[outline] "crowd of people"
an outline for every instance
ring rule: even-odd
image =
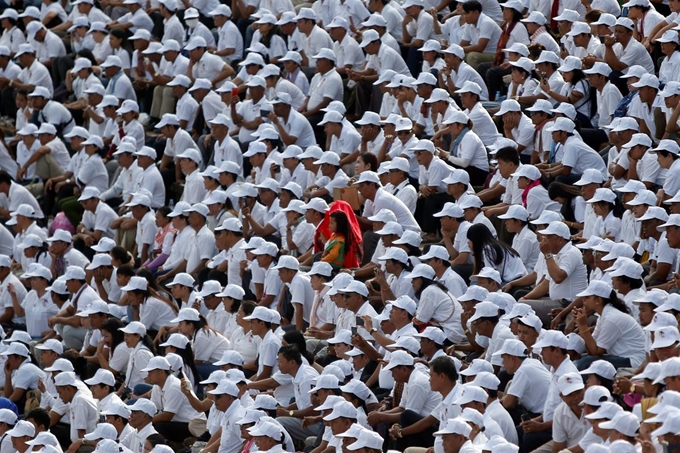
[[[402,0],[97,0],[14,0],[0,3],[0,372],[0,453],[295,453],[530,453],[658,453],[679,448],[680,429],[680,0]]]

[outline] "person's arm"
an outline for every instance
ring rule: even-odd
[[[182,392],[186,397],[190,404],[192,408],[198,412],[204,413],[209,411],[213,405],[213,401],[209,399],[199,400],[190,388],[189,381],[186,379],[182,379],[180,388]]]
[[[244,216],[244,219],[248,222],[251,229],[254,234],[258,236],[263,237],[272,234],[276,231],[275,227],[268,223],[264,226],[262,226],[258,223],[256,219],[254,219],[250,213],[249,213]]]
[[[320,112],[321,110],[322,109],[327,107],[333,99],[332,99],[328,97],[324,97],[320,103],[315,107],[311,109],[305,111],[303,114],[308,117],[316,114]]]
[[[251,380],[255,381],[258,381],[270,378],[272,374],[273,367],[264,365],[263,368],[262,372],[256,376]]]
[[[489,38],[482,38],[480,37],[477,44],[474,45],[470,44],[463,46],[461,43],[461,46],[465,52],[467,54],[471,52],[478,52],[482,53],[486,48],[488,44],[489,40]]]
[[[549,282],[546,278],[542,278],[541,282],[536,285],[530,292],[523,297],[523,299],[532,300],[539,299],[549,293]]]
[[[546,258],[547,269],[552,281],[557,284],[561,283],[568,278],[568,273],[564,270],[560,268],[552,254],[549,254]]]
[[[297,142],[298,139],[299,138],[289,134],[288,133],[281,122],[278,116],[277,117],[274,113],[270,113],[268,117],[272,123],[276,128],[279,134],[281,140],[286,146],[294,144]]]
[[[175,414],[173,412],[163,411],[158,413],[153,417],[152,422],[154,424],[166,422],[171,422]]]
[[[25,317],[25,310],[21,306],[15,289],[12,284],[9,284],[7,288],[12,300],[13,308],[15,314],[19,317]]]
[[[390,430],[390,434],[391,434],[393,438],[400,438],[421,433],[430,428],[434,425],[438,423],[438,419],[430,414],[413,424],[403,428],[398,424],[393,425]]]
[[[614,70],[622,72],[629,66],[621,62],[616,55],[613,48],[615,41],[615,37],[605,37],[605,50],[604,61]]]
[[[512,395],[507,394],[502,397],[501,403],[505,409],[509,410],[514,408],[516,407],[518,403],[518,399],[517,397]]]
[[[229,65],[225,63],[225,64],[219,74],[212,79],[211,82],[213,86],[217,86],[220,82],[228,77],[229,77],[235,73],[234,69]]]
[[[596,341],[593,336],[587,321],[588,315],[585,308],[575,309],[575,320],[579,328],[578,334],[583,338],[586,346],[587,353],[592,356],[600,356],[606,354],[606,350],[598,346]]]

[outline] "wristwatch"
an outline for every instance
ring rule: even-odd
[[[354,277],[355,277],[355,272],[356,272],[353,268],[350,273],[351,276]]]
[[[378,328],[373,327],[375,328],[373,328],[370,330],[370,334],[372,335],[379,330],[376,329]]]
[[[629,393],[635,394],[636,392],[636,385],[633,383],[632,383],[630,388]]]
[[[289,412],[289,416],[292,417],[294,416],[294,410],[290,410]]]
[[[553,254],[551,253],[547,253],[549,254],[545,254],[545,259],[548,260],[548,259],[553,258]]]

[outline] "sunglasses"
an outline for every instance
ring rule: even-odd
[[[399,131],[398,130],[397,135],[407,135],[411,133],[411,131],[409,130],[407,131]]]

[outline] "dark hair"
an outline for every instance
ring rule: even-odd
[[[105,330],[111,334],[112,338],[112,343],[110,349],[112,355],[114,350],[119,344],[124,342],[124,333],[118,329],[124,327],[124,323],[117,318],[111,317],[104,322],[101,327],[101,330]]]
[[[252,301],[246,300],[247,301],[242,301],[240,307],[244,314],[248,315],[252,314],[252,313],[257,305],[256,303]]]
[[[285,359],[289,361],[291,360],[297,362],[298,366],[302,365],[302,356],[298,348],[297,344],[290,344],[279,347],[278,354],[282,355]]]
[[[4,183],[9,184],[12,182],[12,177],[4,170],[0,170],[0,184]]]
[[[127,35],[125,31],[117,28],[114,29],[110,31],[110,36],[113,36],[123,41],[121,45],[122,48],[123,46],[127,40]]]
[[[477,0],[471,0],[469,1],[464,3],[463,6],[463,11],[467,13],[475,11],[482,13],[483,9],[481,3]]]
[[[420,300],[422,294],[425,289],[430,286],[433,285],[438,288],[446,294],[449,290],[441,283],[424,277],[420,277],[422,282],[420,289],[415,293],[416,299]]]
[[[62,358],[68,360],[73,365],[75,374],[81,376],[89,376],[87,368],[87,360],[83,357],[79,356],[78,354],[74,354],[70,352],[64,352],[61,357]]]
[[[349,221],[346,214],[341,211],[336,211],[330,214],[330,218],[334,219],[336,223],[336,234],[344,236],[345,242],[345,251],[348,251],[350,248],[350,228]]]
[[[163,206],[155,210],[159,213],[165,218],[169,217],[167,216],[173,211],[167,206]]]
[[[15,100],[18,95],[22,95],[27,98],[28,96],[28,90],[24,89],[18,89],[15,94]]]
[[[340,391],[343,393],[349,396],[350,397],[350,401],[349,402],[353,404],[356,407],[360,407],[367,413],[369,412],[366,406],[366,401],[357,395],[353,393],[348,392],[344,392]]]
[[[118,267],[116,271],[117,275],[132,277],[136,275],[134,270],[132,266],[128,264]]]
[[[452,381],[456,383],[459,377],[455,364],[453,360],[450,356],[441,356],[436,358],[429,363],[432,372],[445,375]]]
[[[119,261],[123,264],[127,264],[131,262],[132,258],[129,252],[124,248],[120,246],[116,246],[109,252],[111,257]]]
[[[314,358],[309,354],[306,348],[306,341],[304,335],[299,331],[295,330],[287,332],[283,335],[283,340],[289,345],[295,345],[299,351],[302,356],[311,364],[314,362]]]
[[[612,291],[608,298],[602,298],[604,305],[610,304],[611,306],[624,313],[629,314],[631,313],[627,305],[620,299],[619,299],[616,291],[612,289]]]
[[[560,182],[553,182],[548,187],[548,195],[551,200],[556,200],[557,197],[564,198],[567,200],[561,207],[560,212],[565,220],[573,222],[576,220],[574,209],[571,202],[575,197],[581,196],[581,192],[579,188],[574,186],[565,184]]]
[[[43,426],[48,431],[51,423],[51,419],[49,414],[47,410],[41,407],[36,407],[28,412],[25,416],[25,420],[33,419],[35,423],[38,427]]]
[[[498,161],[502,160],[503,161],[512,163],[517,166],[519,165],[520,161],[519,157],[519,153],[516,148],[509,147],[505,147],[498,150],[496,154],[496,160]]]
[[[618,278],[624,283],[630,286],[632,290],[636,289],[641,288],[643,284],[643,280],[640,278],[636,279],[623,275],[625,276],[619,276]]]
[[[167,293],[157,282],[156,278],[150,270],[146,268],[141,268],[137,270],[137,276],[144,277],[147,281],[148,285],[146,293],[146,297],[153,297],[161,301],[170,306],[174,313],[178,313],[179,309],[172,299],[168,297],[166,297]]]
[[[149,435],[146,439],[150,444],[154,447],[158,445],[167,445],[166,439],[161,435],[156,433],[156,434]]]
[[[186,324],[191,324],[194,328],[194,337],[198,331],[205,328],[206,333],[211,334],[209,333],[219,334],[218,332],[209,326],[207,320],[203,315],[199,313],[199,321],[189,321],[185,320]]]
[[[599,21],[600,17],[603,13],[604,12],[598,9],[593,9],[586,13],[585,17],[585,21],[589,24]]]
[[[494,238],[486,225],[482,224],[474,224],[467,230],[467,239],[472,242],[472,249],[474,260],[474,272],[477,273],[483,268],[485,263],[499,265],[509,256],[519,256],[515,250]]]
[[[370,167],[370,171],[377,172],[378,166],[378,161],[376,155],[370,152],[366,152],[359,155],[358,158],[360,158],[364,163],[366,165]]]
[[[603,208],[606,207],[608,208],[610,212],[612,212],[615,217],[621,218],[623,213],[623,208],[620,202],[611,203],[604,201],[599,201],[601,202],[594,203]]]

